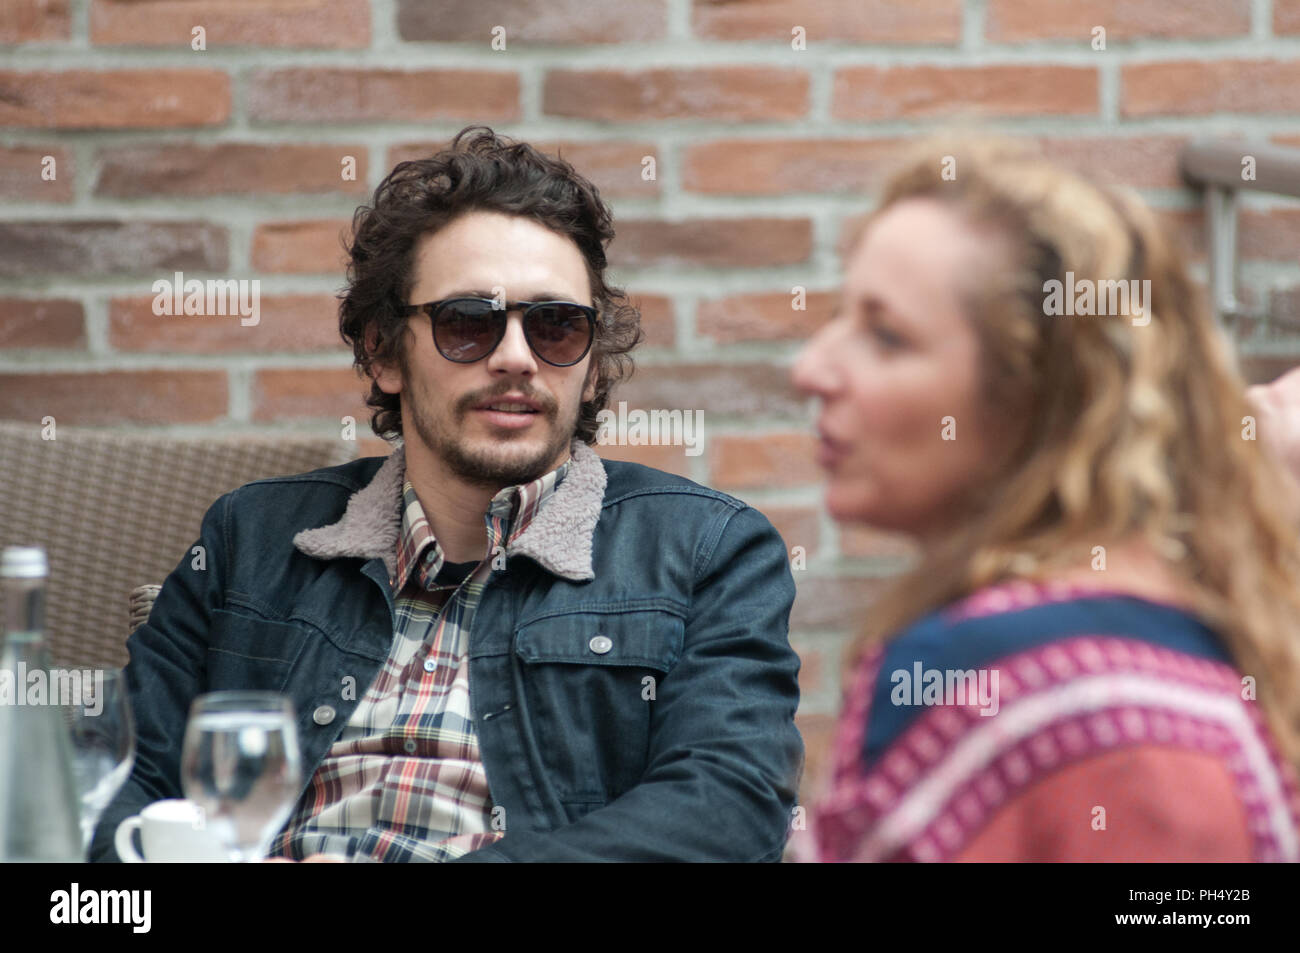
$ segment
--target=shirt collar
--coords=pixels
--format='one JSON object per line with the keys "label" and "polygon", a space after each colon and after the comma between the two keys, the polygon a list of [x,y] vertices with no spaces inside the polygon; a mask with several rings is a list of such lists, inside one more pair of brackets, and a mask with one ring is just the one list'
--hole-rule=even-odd
{"label": "shirt collar", "polygon": [[[528,556],[549,572],[576,581],[594,580],[593,561],[594,532],[601,514],[607,482],[605,465],[587,443],[576,438],[571,445],[569,466],[563,483],[556,486],[545,507],[539,508],[526,529],[521,530],[506,549],[507,556]],[[332,523],[300,531],[293,537],[294,546],[301,552],[316,559],[354,558],[383,560],[389,578],[396,577],[396,552],[402,524],[402,490],[405,480],[405,449],[400,445],[372,471],[368,483],[352,492],[339,516]],[[346,474],[360,465],[374,466],[361,461],[333,469]]]}
{"label": "shirt collar", "polygon": [[[530,482],[504,488],[494,495],[484,515],[486,548],[500,545],[506,550],[527,529],[536,515],[562,482],[571,465],[567,460],[557,468]],[[389,579],[395,591],[402,591],[413,571],[419,574],[422,583],[431,582],[441,570],[445,560],[443,550],[434,535],[416,491],[409,479],[404,479],[402,489],[402,523],[397,545],[395,569]]]}

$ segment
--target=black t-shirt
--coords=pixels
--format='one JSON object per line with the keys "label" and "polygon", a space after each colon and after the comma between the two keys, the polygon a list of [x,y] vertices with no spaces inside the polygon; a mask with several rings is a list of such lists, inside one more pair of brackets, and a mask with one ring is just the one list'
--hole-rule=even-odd
{"label": "black t-shirt", "polygon": [[459,585],[476,569],[481,561],[474,561],[459,563],[445,561],[433,582],[438,585]]}

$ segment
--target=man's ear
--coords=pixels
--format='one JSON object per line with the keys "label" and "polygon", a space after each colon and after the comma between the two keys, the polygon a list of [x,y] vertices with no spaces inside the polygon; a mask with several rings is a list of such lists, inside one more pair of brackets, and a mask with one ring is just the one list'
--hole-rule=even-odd
{"label": "man's ear", "polygon": [[597,362],[593,360],[589,365],[581,401],[584,403],[589,402],[595,398],[598,378],[599,376]]}
{"label": "man's ear", "polygon": [[400,394],[403,382],[400,370],[393,366],[376,362],[371,366],[371,375],[382,391],[388,394]]}
{"label": "man's ear", "polygon": [[[390,394],[397,394],[401,392],[403,384],[402,375],[397,360],[390,363],[376,361],[371,364],[370,374],[383,392]],[[366,336],[368,352],[373,353],[377,348],[378,330],[372,325]]]}

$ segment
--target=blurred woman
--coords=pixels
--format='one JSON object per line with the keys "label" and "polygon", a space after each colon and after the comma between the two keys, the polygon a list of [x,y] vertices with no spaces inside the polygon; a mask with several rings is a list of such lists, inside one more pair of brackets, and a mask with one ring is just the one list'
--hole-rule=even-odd
{"label": "blurred woman", "polygon": [[829,474],[825,500],[834,519],[905,533],[917,541],[919,559],[876,604],[855,646],[825,794],[813,810],[809,838],[818,860],[1194,861],[1295,860],[1300,856],[1300,554],[1295,497],[1261,444],[1233,359],[1176,249],[1145,205],[1128,193],[1103,189],[1008,144],[972,142],[957,148],[925,149],[893,178],[849,254],[838,312],[802,352],[792,374],[799,389],[820,399],[818,460]]}

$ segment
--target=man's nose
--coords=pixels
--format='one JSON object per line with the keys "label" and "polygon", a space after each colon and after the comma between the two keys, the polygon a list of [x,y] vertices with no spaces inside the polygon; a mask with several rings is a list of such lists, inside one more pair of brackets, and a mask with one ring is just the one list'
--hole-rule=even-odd
{"label": "man's nose", "polygon": [[489,357],[489,370],[496,373],[507,374],[535,374],[538,368],[535,357],[524,334],[521,312],[512,311],[508,316],[504,337]]}

